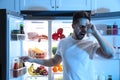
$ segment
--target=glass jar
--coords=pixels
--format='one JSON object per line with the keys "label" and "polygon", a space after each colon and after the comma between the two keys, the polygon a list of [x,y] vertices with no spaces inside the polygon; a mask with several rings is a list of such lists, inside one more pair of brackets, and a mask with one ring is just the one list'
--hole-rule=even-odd
{"label": "glass jar", "polygon": [[118,25],[114,24],[113,27],[113,35],[117,35],[118,33]]}
{"label": "glass jar", "polygon": [[111,35],[112,33],[112,29],[111,25],[107,25],[107,30],[106,31],[107,35]]}

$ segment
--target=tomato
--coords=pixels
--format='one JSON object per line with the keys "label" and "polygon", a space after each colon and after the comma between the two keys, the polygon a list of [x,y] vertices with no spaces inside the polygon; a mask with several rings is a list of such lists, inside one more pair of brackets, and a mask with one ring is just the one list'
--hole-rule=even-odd
{"label": "tomato", "polygon": [[63,28],[59,28],[58,30],[57,28],[57,33],[61,35],[63,32]]}
{"label": "tomato", "polygon": [[62,33],[59,37],[60,39],[65,38],[65,35],[63,34]]}
{"label": "tomato", "polygon": [[58,34],[56,32],[52,34],[52,39],[54,40],[58,40]]}

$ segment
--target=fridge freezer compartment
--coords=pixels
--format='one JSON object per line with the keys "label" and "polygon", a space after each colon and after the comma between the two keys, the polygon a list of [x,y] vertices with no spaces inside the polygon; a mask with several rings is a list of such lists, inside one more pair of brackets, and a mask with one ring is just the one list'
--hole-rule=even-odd
{"label": "fridge freezer compartment", "polygon": [[16,78],[23,75],[27,73],[27,68],[25,67],[18,69],[11,69],[11,76],[14,78]]}
{"label": "fridge freezer compartment", "polygon": [[24,40],[25,38],[25,34],[11,34],[11,40]]}

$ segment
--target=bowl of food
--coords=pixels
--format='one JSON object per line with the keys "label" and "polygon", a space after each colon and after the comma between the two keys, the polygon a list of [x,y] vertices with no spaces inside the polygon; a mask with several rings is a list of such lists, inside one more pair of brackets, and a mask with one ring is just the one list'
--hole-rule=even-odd
{"label": "bowl of food", "polygon": [[36,47],[32,48],[29,48],[28,51],[28,56],[32,57],[33,58],[45,58],[47,56],[47,52],[43,50]]}

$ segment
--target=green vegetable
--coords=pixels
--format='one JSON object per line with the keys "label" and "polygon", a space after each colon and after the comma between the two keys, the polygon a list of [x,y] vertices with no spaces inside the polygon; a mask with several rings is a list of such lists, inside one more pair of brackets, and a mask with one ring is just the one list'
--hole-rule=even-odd
{"label": "green vegetable", "polygon": [[71,36],[73,34],[72,31],[69,35]]}
{"label": "green vegetable", "polygon": [[55,55],[57,48],[58,47],[52,47],[52,53]]}

